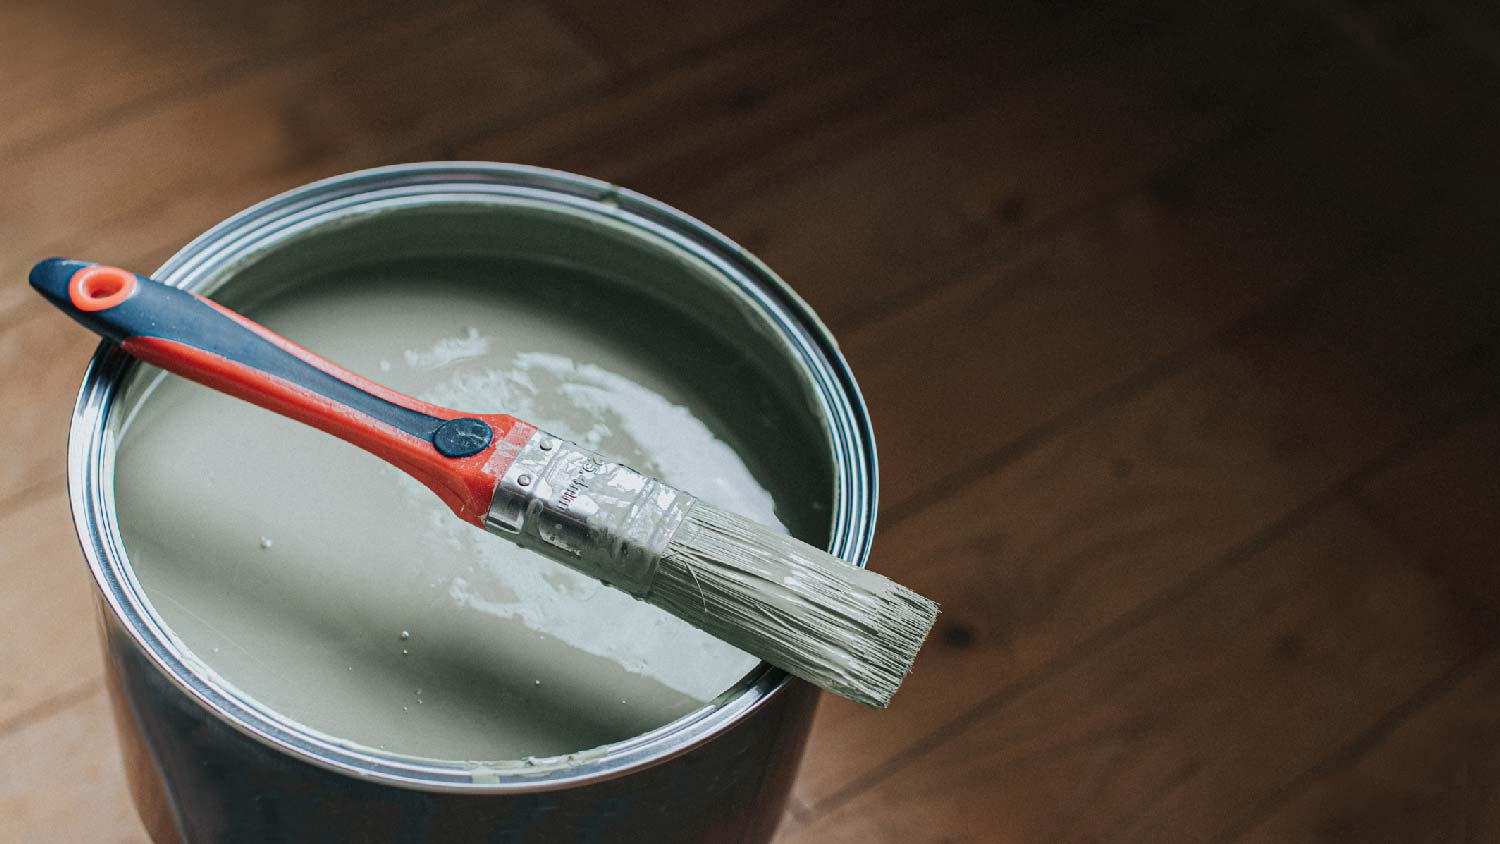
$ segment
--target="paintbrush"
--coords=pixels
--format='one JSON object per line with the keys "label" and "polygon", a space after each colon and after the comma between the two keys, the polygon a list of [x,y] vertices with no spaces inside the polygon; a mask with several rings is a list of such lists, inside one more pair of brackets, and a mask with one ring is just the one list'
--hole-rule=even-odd
{"label": "paintbrush", "polygon": [[413,399],[346,371],[211,300],[118,268],[55,258],[38,263],[30,273],[31,286],[70,316],[139,359],[334,435],[388,461],[434,490],[459,518],[603,581],[824,689],[864,704],[885,707],[908,672],[939,611],[935,603],[876,573],[857,567],[798,540],[723,510],[506,414],[469,415]]}

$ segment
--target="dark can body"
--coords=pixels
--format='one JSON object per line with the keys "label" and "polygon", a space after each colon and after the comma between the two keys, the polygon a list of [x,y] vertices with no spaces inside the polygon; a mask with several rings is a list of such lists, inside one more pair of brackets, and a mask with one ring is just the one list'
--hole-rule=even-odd
{"label": "dark can body", "polygon": [[534,842],[748,844],[770,841],[779,819],[810,724],[817,691],[799,680],[793,683],[707,742],[640,771],[583,785],[510,795],[430,792],[357,779],[331,772],[249,739],[194,703],[149,663],[116,623],[109,622],[108,644],[112,692],[134,799],[157,844],[176,842],[392,842]]}
{"label": "dark can body", "polygon": [[[157,844],[240,842],[434,842],[759,844],[774,835],[811,722],[817,691],[765,665],[712,706],[637,738],[541,770],[483,769],[389,756],[330,740],[262,708],[201,670],[152,610],[133,574],[114,519],[112,477],[117,403],[133,363],[117,349],[102,345],[85,378],[69,437],[69,479],[74,518],[85,555],[99,587],[110,685],[132,793]],[[591,179],[527,167],[457,163],[409,165],[355,173],[301,188],[245,211],[198,238],[153,275],[169,283],[206,292],[246,255],[299,229],[372,213],[372,209],[446,202],[547,205],[656,242],[705,268],[766,325],[775,351],[795,369],[827,439],[834,491],[828,528],[830,551],[862,566],[873,534],[876,491],[874,440],[857,386],[824,327],[786,286],[748,253],[697,221],[652,200]]]}

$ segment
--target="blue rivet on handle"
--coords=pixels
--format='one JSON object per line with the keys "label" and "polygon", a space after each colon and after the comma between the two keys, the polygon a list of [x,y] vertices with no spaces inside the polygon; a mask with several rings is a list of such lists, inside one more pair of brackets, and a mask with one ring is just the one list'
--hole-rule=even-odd
{"label": "blue rivet on handle", "polygon": [[445,456],[455,458],[470,456],[483,450],[491,444],[493,433],[489,425],[479,419],[463,417],[447,421],[437,428],[432,437],[433,444],[439,452]]}

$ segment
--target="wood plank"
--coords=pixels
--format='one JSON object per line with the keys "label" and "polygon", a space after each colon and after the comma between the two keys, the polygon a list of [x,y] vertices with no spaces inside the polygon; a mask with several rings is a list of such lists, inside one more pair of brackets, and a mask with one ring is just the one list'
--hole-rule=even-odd
{"label": "wood plank", "polygon": [[[1306,31],[1307,19],[1259,2],[1209,6],[1162,3],[1134,6],[1119,17],[1104,16],[1101,29],[1084,26],[1043,41],[1056,60],[1019,68],[1019,79],[995,88],[970,108],[940,116],[858,154],[846,154],[806,178],[755,195],[752,201],[704,217],[748,246],[786,277],[835,329],[865,321],[869,312],[898,309],[921,291],[978,262],[1004,259],[1020,247],[1070,222],[1079,209],[1138,188],[1170,161],[1239,136],[1246,118],[1272,123],[1302,97],[1302,80],[1309,66],[1327,64],[1327,43]],[[807,222],[837,220],[833,235]]]}
{"label": "wood plank", "polygon": [[[1473,393],[1467,379],[1488,377],[1477,349],[1487,348],[1500,318],[1500,287],[1486,281],[1500,266],[1500,249],[1481,223],[1486,186],[1500,186],[1500,175],[1484,174],[1467,195],[1449,194],[1436,203],[1416,195],[1387,204],[1364,196],[1385,210],[1375,213],[1309,199],[1324,193],[1360,194],[1356,178],[1347,189],[1312,178],[1284,180],[1276,193],[1268,189],[1261,162],[1296,153],[1303,134],[1295,129],[1273,142],[1247,151],[1246,161],[1220,160],[1209,180],[1195,181],[1193,201],[1174,209],[1147,191],[1130,197],[1049,240],[1031,256],[978,273],[844,336],[843,348],[868,396],[880,443],[923,442],[939,413],[945,434],[964,449],[883,449],[884,505],[898,510],[957,481],[978,454],[992,454],[1086,398],[1202,339],[1297,283],[1336,272],[1341,280],[1295,302],[1302,312],[1346,326],[1314,352],[1372,382],[1398,403],[1441,401],[1431,391],[1450,388],[1456,396]],[[1398,239],[1388,232],[1395,217],[1426,221]],[[1360,255],[1378,238],[1379,253]]]}
{"label": "wood plank", "polygon": [[[875,712],[830,699],[823,705],[798,792],[814,809],[917,744],[922,736],[968,711],[991,690],[1016,682],[1094,636],[1335,485],[1437,416],[1500,387],[1500,357],[1493,348],[1500,303],[1484,280],[1500,270],[1500,247],[1488,241],[1482,212],[1490,180],[1424,200],[1413,178],[1410,203],[1391,209],[1359,209],[1360,199],[1324,180],[1347,179],[1354,194],[1360,165],[1287,175],[1280,185],[1258,176],[1316,138],[1295,132],[1212,168],[1251,221],[1259,208],[1279,207],[1308,218],[1317,244],[1288,239],[1333,257],[1379,235],[1385,248],[1328,271],[1320,280],[1150,380],[1142,392],[1085,406],[1080,419],[976,465],[950,487],[923,485],[923,497],[885,521],[871,564],[945,604],[938,635],[890,711]],[[897,333],[874,339],[863,353],[848,345],[859,371],[883,385],[870,406],[884,434],[892,416],[911,426],[911,412],[886,414],[883,407],[903,385],[935,408],[960,407],[984,385],[1000,396],[1027,386],[1012,370],[992,366],[998,381],[977,381],[978,360],[951,370],[904,370]],[[888,501],[891,477],[919,478],[923,466],[963,461],[931,448],[895,457],[886,447]],[[1251,242],[1237,260],[1246,280],[1276,267],[1254,261],[1254,252],[1278,253],[1274,241]],[[1400,137],[1366,147],[1368,154],[1400,160],[1414,150]],[[947,325],[962,326],[977,309],[956,293]],[[1462,169],[1485,144],[1482,138],[1462,146],[1451,165]],[[952,443],[985,442],[982,421],[973,423]],[[943,354],[956,354],[952,343],[928,328],[929,343]],[[1076,327],[1058,333],[1065,344],[1101,332]],[[906,427],[903,442],[931,442],[931,434]],[[1048,365],[1019,351],[1022,372]],[[1006,334],[993,328],[971,332],[976,341]],[[1224,261],[1225,291],[1237,265]],[[1398,216],[1408,235],[1388,235]],[[1431,297],[1413,278],[1436,284]],[[1398,196],[1406,185],[1382,185]],[[1192,239],[1170,238],[1174,250]]]}
{"label": "wood plank", "polygon": [[705,3],[688,0],[649,0],[624,4],[601,0],[555,0],[556,6],[567,11],[574,22],[608,50],[609,55],[628,67],[635,69],[667,61],[689,51],[708,49],[738,37],[793,5],[789,0],[759,0],[731,3]]}
{"label": "wood plank", "polygon": [[[63,242],[48,244],[40,242],[31,247],[32,254],[64,253],[119,256],[116,262],[149,267],[161,260],[183,240],[214,219],[281,187],[344,168],[335,162],[346,161],[350,166],[371,161],[360,159],[359,140],[354,131],[346,131],[344,140],[324,139],[310,141],[312,149],[298,151],[287,149],[298,141],[284,136],[286,131],[272,129],[270,136],[243,141],[239,132],[226,126],[226,132],[234,132],[220,142],[210,138],[200,138],[208,149],[218,149],[223,155],[224,146],[230,143],[238,144],[237,151],[231,157],[237,162],[233,169],[241,174],[238,181],[221,172],[220,178],[200,190],[189,180],[196,177],[206,162],[178,160],[180,156],[163,158],[184,182],[170,199],[158,196],[154,204],[136,208],[134,212],[120,217],[89,214],[92,209],[76,207],[91,197],[103,197],[112,192],[127,195],[138,189],[151,193],[135,163],[126,161],[110,168],[112,174],[122,181],[112,183],[107,179],[82,184],[83,178],[99,176],[89,168],[82,168],[77,186],[78,198],[63,192],[68,201],[58,202],[55,196],[40,197],[36,200],[54,210],[50,221],[26,221],[36,228],[40,240],[45,234],[74,229],[73,242],[89,246],[68,246]],[[188,133],[190,127],[210,118],[209,113],[240,113],[247,116],[275,110],[281,97],[290,97],[309,76],[321,71],[313,70],[289,71],[283,79],[241,83],[235,86],[221,99],[212,103],[188,103],[145,121],[121,128],[124,138],[111,131],[100,142],[62,150],[42,161],[31,181],[39,191],[51,184],[60,191],[71,190],[57,185],[65,173],[74,169],[74,156],[91,160],[115,146],[149,147],[152,138]],[[1035,423],[1045,413],[1056,409],[1139,361],[1148,342],[1161,342],[1170,346],[1210,329],[1214,320],[1204,320],[1200,326],[1195,318],[1183,319],[1174,317],[1168,324],[1159,326],[1147,320],[1130,326],[1147,330],[1121,340],[1118,347],[1101,344],[1097,349],[1101,362],[1101,375],[1098,381],[1081,379],[1076,383],[1069,381],[1076,388],[1067,396],[1058,396],[1052,404],[1039,401],[1026,405],[1028,411],[1024,419],[1015,420],[1016,424],[984,428],[990,439],[973,442],[972,447],[982,452],[1026,429],[1025,425]],[[1111,263],[1121,258],[1120,252],[1136,247],[1135,237],[1158,238],[1185,221],[1196,221],[1205,215],[1213,221],[1221,221],[1213,208],[1182,208],[1178,214],[1154,202],[1155,207],[1127,206],[1123,217],[1106,219],[1104,237],[1111,237],[1113,229],[1124,228],[1123,238],[1083,254],[1097,255],[1101,261]],[[1203,297],[1183,300],[1212,305],[1213,318],[1230,320],[1237,314],[1234,305],[1247,306],[1259,300],[1270,287],[1298,277],[1289,265],[1264,276],[1274,284],[1261,284],[1259,278],[1233,277],[1228,295],[1235,298],[1233,303],[1213,303]],[[1064,269],[1070,274],[1063,283],[1041,290],[1042,308],[1066,307],[1068,295],[1087,292],[1093,280],[1088,274],[1100,270],[1105,264],[1093,266],[1070,266]],[[41,435],[50,428],[48,420],[71,400],[64,398],[67,390],[45,393],[45,401],[29,408],[21,430],[27,435]],[[34,452],[14,464],[15,473],[24,475],[29,482],[56,465],[50,453]],[[1012,373],[1020,373],[1039,360],[1051,359],[1055,343],[1036,345],[1028,357],[1015,357]],[[1100,319],[1113,324],[1113,315],[1105,309],[1080,314],[1069,330],[1085,331],[1098,329]],[[901,154],[926,156],[926,145],[932,140],[924,136],[904,140],[894,148]],[[845,46],[831,51],[836,60],[844,57],[840,50],[861,51],[871,46],[867,39],[856,32],[857,36],[837,42]],[[900,379],[908,377],[905,369],[892,370],[882,350],[869,371]],[[721,128],[701,139],[702,149],[723,149],[730,141]],[[389,80],[382,77],[362,78],[356,89],[370,98],[383,89],[381,83]],[[43,338],[47,342],[57,342],[43,326],[28,326],[19,331],[19,340],[34,336]],[[541,44],[535,48],[561,50],[568,46],[549,42],[543,37],[549,30],[544,22],[533,22]],[[985,112],[987,122],[1000,119],[1004,110],[1001,105],[1015,106],[1022,101],[1009,97]],[[396,114],[400,103],[414,109],[424,108],[414,101],[392,96],[382,107]],[[990,308],[1002,321],[1010,315],[1005,300],[991,300]],[[0,304],[6,296],[30,297],[23,286],[0,288]],[[870,232],[872,237],[883,233],[883,226],[896,224],[894,218],[883,215],[875,219],[878,227]],[[858,338],[849,348],[883,348],[885,339],[861,342]],[[806,103],[791,108],[794,121],[810,119]],[[1189,265],[1179,264],[1165,267],[1168,272],[1193,271],[1191,264],[1201,259],[1189,257]],[[700,93],[725,81],[719,74],[709,74],[715,84],[702,87],[695,84],[691,90]],[[426,71],[437,76],[430,86],[416,86],[416,90],[439,87],[446,76],[437,71]],[[1158,289],[1154,292],[1172,293],[1163,302],[1174,303],[1177,294],[1188,288],[1180,286],[1168,291]],[[1049,100],[1049,94],[1034,92],[1023,95],[1025,100]],[[883,202],[899,202],[899,194],[893,190],[880,196]],[[736,73],[747,72],[743,56],[732,65]],[[1127,286],[1143,281],[1140,276],[1121,275]],[[910,484],[901,483],[893,487],[897,492],[920,489]],[[789,86],[808,68],[802,68],[800,72],[779,82]],[[953,82],[963,87],[977,80],[958,76]],[[774,119],[765,128],[769,132],[784,124],[782,119]],[[506,19],[496,25],[514,29],[518,21]],[[398,123],[427,125],[414,116]],[[349,90],[341,90],[338,97],[345,101],[352,99]],[[19,249],[12,253],[12,260],[26,254],[27,249]],[[899,466],[895,477],[903,481],[911,475],[901,473]],[[817,195],[825,188],[813,186],[808,195]],[[1254,224],[1247,228],[1246,241],[1252,240]],[[320,105],[303,106],[310,112],[319,112]],[[1089,188],[1081,181],[1076,184],[1085,195]],[[458,67],[449,70],[453,74],[474,68]],[[1055,41],[1059,36],[1048,31],[1042,34]],[[480,40],[489,40],[489,33],[479,31]],[[915,59],[925,55],[920,49],[911,53]],[[884,418],[904,419],[908,417],[885,414]],[[954,91],[945,91],[941,97],[955,97]],[[1016,53],[1024,58],[1029,52],[1017,48]],[[102,218],[96,227],[91,228],[90,220]],[[369,122],[361,119],[353,121],[357,127]],[[1075,244],[1061,244],[1060,248],[1073,249]],[[538,60],[539,69],[548,66],[546,61]],[[40,315],[43,321],[55,319],[50,315]],[[762,56],[754,65],[763,66],[765,62]],[[387,131],[383,136],[389,141],[393,134]],[[0,483],[0,490],[14,488]],[[66,221],[62,218],[69,213],[75,215]],[[1149,286],[1153,282],[1148,277],[1143,282]],[[901,390],[892,394],[897,396],[909,391]],[[906,28],[897,28],[898,33],[906,33]],[[1066,201],[1083,201],[1074,196]],[[1110,333],[1107,326],[1100,338]],[[925,49],[934,50],[936,46],[928,44]],[[158,181],[165,174],[157,170]],[[964,453],[954,452],[954,456],[963,457]],[[563,120],[558,125],[567,125],[569,121]],[[1190,309],[1185,308],[1179,314],[1186,314]],[[940,465],[945,474],[949,467]],[[523,16],[519,22],[532,20]],[[1048,91],[1057,86],[1043,86]],[[1038,48],[1037,52],[1046,53],[1046,49]],[[1192,280],[1184,274],[1182,281]],[[1013,320],[1012,327],[1022,323]],[[945,79],[949,74],[939,73]]]}
{"label": "wood plank", "polygon": [[[1457,672],[1412,696],[1401,709],[1336,754],[1310,767],[1302,782],[1263,805],[1237,841],[1435,841],[1487,840],[1496,827],[1500,768],[1496,755],[1495,696],[1500,693],[1500,661],[1493,656],[1472,671]],[[1470,587],[1494,565],[1500,534],[1492,515],[1500,497],[1494,482],[1494,444],[1500,435],[1500,409],[1490,407],[1456,426],[1366,483],[1358,496],[1370,519],[1384,530],[1407,559],[1427,569],[1448,586]],[[1434,565],[1434,560],[1459,562],[1463,565]]]}
{"label": "wood plank", "polygon": [[71,412],[88,360],[98,342],[97,338],[69,323],[62,315],[44,311],[0,331],[0,418],[16,443],[25,445],[14,449],[0,465],[0,507],[13,503],[14,496],[33,492],[44,483],[60,490],[65,469],[66,441]]}
{"label": "wood plank", "polygon": [[[211,186],[196,194],[191,180],[209,166],[206,160],[185,158],[171,145],[160,159],[170,168],[152,170],[152,188],[147,190],[137,162],[109,160],[111,148],[148,148],[163,137],[188,136],[193,126],[211,119],[207,112],[241,113],[247,119],[275,109],[279,97],[290,97],[307,79],[327,69],[290,70],[284,79],[235,85],[228,96],[211,103],[191,103],[107,135],[99,143],[70,146],[38,163],[30,180],[18,180],[18,188],[57,191],[35,200],[54,213],[25,218],[40,240],[28,247],[24,232],[17,232],[22,247],[12,255],[76,252],[83,247],[45,242],[48,237],[72,228],[71,242],[88,244],[87,254],[120,256],[121,262],[149,266],[169,253],[178,243],[211,220],[276,189],[339,168],[326,158],[340,159],[359,145],[351,132],[344,140],[302,138],[301,151],[286,148],[297,143],[284,129],[259,138],[227,123],[225,142],[237,143],[234,169],[250,171],[238,182],[221,172]],[[127,196],[144,191],[140,204],[120,216],[106,197],[116,194]],[[355,89],[369,98],[387,90],[389,78],[377,77]],[[542,37],[552,30],[544,23],[537,23],[538,50],[551,49],[566,53],[565,47]],[[91,167],[76,168],[75,159],[97,161],[120,181],[103,180]],[[221,155],[226,145],[200,135],[194,148],[219,150],[213,156]],[[4,295],[29,298],[23,286],[4,287]],[[167,184],[168,196],[152,194],[158,182]],[[526,29],[507,18],[500,23],[507,29]],[[35,470],[23,463],[17,468],[30,479]],[[722,148],[726,142],[722,133],[713,136],[713,143]],[[428,122],[414,117],[396,122],[424,125]],[[339,100],[350,101],[349,90],[336,90]],[[380,106],[399,115],[394,103],[383,101]],[[449,77],[435,74],[433,89]],[[376,134],[368,121],[352,121]],[[42,420],[53,408],[39,407]],[[488,41],[490,33],[480,30],[477,37]],[[843,41],[849,49],[861,39]],[[100,220],[99,228],[90,229],[91,220]],[[75,175],[73,183],[64,181],[64,175]],[[173,172],[183,183],[172,185]],[[62,406],[61,396],[49,405]],[[38,333],[28,328],[22,335]]]}
{"label": "wood plank", "polygon": [[[867,393],[881,443],[923,442],[938,412],[945,432],[964,449],[883,449],[884,505],[898,510],[958,482],[976,454],[994,454],[1063,411],[1205,337],[1287,288],[1335,272],[1343,281],[1299,303],[1306,313],[1329,312],[1355,333],[1327,340],[1321,353],[1378,382],[1398,401],[1423,401],[1422,391],[1443,384],[1500,317],[1500,288],[1483,280],[1500,265],[1500,252],[1482,222],[1489,195],[1500,183],[1487,139],[1500,136],[1500,125],[1468,121],[1468,133],[1439,105],[1431,105],[1410,123],[1389,121],[1390,110],[1415,107],[1399,94],[1345,91],[1364,71],[1347,56],[1325,70],[1321,84],[1300,101],[1280,103],[1278,121],[1252,140],[1186,157],[1158,170],[1147,186],[1081,219],[1006,262],[978,268],[940,290],[897,299],[888,314],[846,332],[842,345]],[[1438,126],[1440,148],[1417,127]],[[1439,194],[1429,188],[1433,180],[1456,186]],[[1327,149],[1344,150],[1338,160],[1328,160]],[[1317,119],[1332,108],[1339,120]]]}
{"label": "wood plank", "polygon": [[1372,735],[1368,746],[1359,742],[1357,751],[1234,840],[1242,842],[1388,842],[1404,844],[1493,841],[1500,826],[1500,746],[1495,713],[1500,707],[1500,659],[1492,658],[1470,676],[1461,676],[1455,688],[1442,684],[1444,693],[1407,717]]}
{"label": "wood plank", "polygon": [[[1015,246],[1042,231],[1060,215],[1139,184],[1158,163],[1230,128],[1246,108],[1274,99],[1320,47],[1295,28],[1290,33],[1244,20],[1267,5],[1248,1],[1207,13],[1162,2],[1149,8],[1039,12],[1031,8],[915,24],[927,8],[885,15],[814,39],[815,50],[794,34],[783,44],[745,44],[637,90],[631,89],[531,126],[507,126],[458,148],[462,156],[523,159],[596,174],[670,201],[726,230],[779,270],[838,329],[851,311],[896,290],[913,291],[973,265],[976,246]],[[1195,60],[1216,51],[1236,56],[1195,72],[1191,91],[1182,80]],[[1174,10],[1188,21],[1178,29],[1153,23]]]}
{"label": "wood plank", "polygon": [[459,144],[456,157],[531,161],[605,178],[699,212],[732,204],[770,179],[828,156],[871,147],[889,127],[935,118],[985,98],[995,89],[1018,86],[1057,72],[1086,43],[1118,55],[1134,42],[1091,41],[1123,15],[1079,14],[1071,9],[1011,10],[1005,19],[963,14],[961,3],[942,13],[905,4],[838,4],[816,9],[793,8],[777,11],[762,32],[736,40],[693,61],[539,120],[508,123]]}
{"label": "wood plank", "polygon": [[[1327,256],[1299,242],[1295,232],[1248,212],[1232,192],[1202,192],[1189,207],[1171,207],[1145,189],[1099,211],[1005,263],[986,267],[890,315],[847,333],[841,345],[869,401],[881,454],[882,504],[887,513],[900,513],[958,483],[995,454],[1089,400],[1203,342],[1327,268]],[[916,449],[910,444],[929,442],[935,432],[948,446]]]}
{"label": "wood plank", "polygon": [[1496,445],[1500,440],[1500,411],[1491,410],[1474,423],[1455,430],[1428,449],[1372,480],[1358,495],[1370,511],[1418,561],[1500,610],[1500,526],[1495,515],[1500,509],[1500,459]]}
{"label": "wood plank", "polygon": [[96,620],[95,586],[79,553],[64,492],[59,488],[29,500],[0,517],[0,573],[6,585],[0,592],[0,616],[9,620],[7,634],[0,642],[0,717],[0,735],[31,718],[49,714],[48,702],[67,697],[80,688],[98,684],[103,672]]}
{"label": "wood plank", "polygon": [[[0,227],[10,248],[0,263],[0,276],[19,279],[34,259],[51,254],[109,257],[112,262],[140,261],[148,267],[215,222],[257,200],[312,179],[396,159],[429,157],[445,138],[496,113],[520,109],[600,80],[604,67],[538,4],[525,2],[495,14],[475,15],[459,9],[333,41],[326,49],[297,56],[30,156],[5,163],[6,201],[0,208]],[[0,286],[0,316],[34,299],[34,295],[19,284]]]}
{"label": "wood plank", "polygon": [[[1342,324],[1302,325],[1299,311],[1290,306],[1244,329],[1125,402],[1092,409],[1087,418],[931,505],[883,528],[870,564],[944,604],[938,630],[891,709],[879,712],[825,698],[797,790],[815,809],[863,775],[889,763],[931,731],[964,714],[996,690],[1012,684],[1109,629],[1152,598],[1168,591],[1329,488],[1387,447],[1415,422],[1344,374],[1318,366],[1319,342],[1347,328]],[[1349,439],[1350,426],[1364,433]]]}
{"label": "wood plank", "polygon": [[[720,190],[717,186],[750,169],[761,182],[774,172],[767,161],[789,150],[829,150],[828,144],[862,140],[885,125],[941,105],[947,99],[972,99],[975,87],[994,78],[999,63],[976,54],[980,33],[910,28],[921,13],[906,6],[875,12],[861,4],[843,3],[809,13],[806,8],[779,11],[768,31],[736,40],[693,61],[609,91],[539,120],[510,121],[456,145],[455,158],[526,161],[605,178],[696,211],[700,204],[733,202],[751,184]],[[1018,39],[1016,52],[1033,55],[1026,42]]]}
{"label": "wood plank", "polygon": [[1362,733],[1419,688],[1494,644],[1496,633],[1434,578],[1408,562],[1355,507],[1339,503],[1243,561],[1219,567],[1204,586],[1141,626],[946,735],[939,744],[869,790],[785,838],[787,843],[988,841],[1128,841],[1207,840],[1300,773],[1304,760],[1324,757]]}
{"label": "wood plank", "polygon": [[242,0],[199,5],[157,1],[121,4],[107,0],[74,0],[66,3],[21,1],[0,6],[0,37],[8,48],[0,56],[0,112],[8,116],[0,126],[0,150],[11,156],[18,149],[60,139],[93,126],[105,115],[120,113],[163,96],[184,92],[214,77],[252,65],[325,49],[327,41],[356,29],[392,25],[394,20],[416,14],[414,6],[389,2],[365,3],[352,7],[340,3]]}
{"label": "wood plank", "polygon": [[19,729],[0,735],[0,758],[7,760],[0,772],[0,844],[32,844],[44,841],[150,844],[129,798],[116,744],[112,715],[102,687],[96,686],[87,696]]}

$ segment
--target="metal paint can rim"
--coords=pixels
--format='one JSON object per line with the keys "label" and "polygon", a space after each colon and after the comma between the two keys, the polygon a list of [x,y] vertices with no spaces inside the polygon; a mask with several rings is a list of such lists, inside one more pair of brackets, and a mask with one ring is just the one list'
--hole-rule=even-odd
{"label": "metal paint can rim", "polygon": [[[708,263],[756,305],[794,349],[813,378],[829,424],[836,484],[829,551],[855,564],[865,565],[873,536],[878,488],[873,432],[861,394],[830,332],[787,284],[753,255],[704,223],[656,200],[599,180],[544,168],[480,162],[432,162],[379,167],[321,180],[270,198],[233,216],[191,241],[153,274],[165,282],[200,291],[237,256],[293,227],[379,202],[426,197],[523,197],[571,205],[662,239]],[[792,682],[783,672],[763,665],[718,700],[659,728],[624,741],[533,765],[474,768],[413,759],[352,746],[284,718],[194,668],[194,662],[152,610],[130,568],[114,515],[112,409],[133,361],[115,346],[102,342],[88,366],[73,414],[68,443],[69,497],[80,545],[105,604],[158,671],[195,702],[240,733],[309,764],[360,779],[414,790],[476,794],[509,794],[566,789],[623,776],[667,761],[700,746],[752,714]]]}

